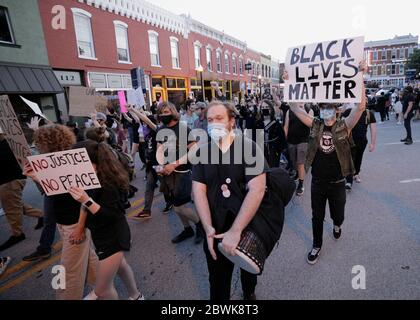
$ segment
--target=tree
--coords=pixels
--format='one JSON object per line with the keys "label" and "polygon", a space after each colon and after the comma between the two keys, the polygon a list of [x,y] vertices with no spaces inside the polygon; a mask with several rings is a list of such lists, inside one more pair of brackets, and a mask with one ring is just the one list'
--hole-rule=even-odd
{"label": "tree", "polygon": [[412,55],[409,58],[406,64],[406,70],[413,69],[417,70],[416,71],[416,74],[420,73],[420,49],[414,49],[414,51]]}

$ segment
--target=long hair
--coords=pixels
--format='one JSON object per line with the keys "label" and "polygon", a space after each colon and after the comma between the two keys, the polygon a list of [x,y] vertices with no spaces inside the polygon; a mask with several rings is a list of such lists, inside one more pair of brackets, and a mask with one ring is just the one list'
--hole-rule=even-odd
{"label": "long hair", "polygon": [[70,150],[76,142],[76,137],[71,129],[65,126],[57,124],[52,124],[50,125],[43,126],[36,130],[34,137],[34,141],[36,147],[40,153],[47,153],[63,151]]}
{"label": "long hair", "polygon": [[160,117],[165,109],[169,109],[170,110],[173,117],[173,119],[178,121],[180,119],[180,115],[175,107],[176,106],[169,102],[164,101],[166,102],[163,102],[158,105],[157,114],[157,120],[160,121]]}
{"label": "long hair", "polygon": [[94,141],[85,141],[77,144],[74,148],[86,148],[88,154],[91,161],[95,164],[98,177],[100,182],[103,187],[118,187],[119,190],[128,191],[129,187],[129,177],[127,172],[116,156],[112,151],[110,146],[103,142],[98,143]]}

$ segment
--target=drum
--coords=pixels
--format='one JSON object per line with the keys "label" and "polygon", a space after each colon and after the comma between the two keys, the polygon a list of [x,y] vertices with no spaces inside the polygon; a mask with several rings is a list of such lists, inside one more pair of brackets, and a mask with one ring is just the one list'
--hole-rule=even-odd
{"label": "drum", "polygon": [[221,241],[218,245],[219,251],[228,259],[236,265],[242,269],[252,274],[261,275],[263,271],[265,262],[268,256],[265,247],[263,243],[256,233],[249,229],[244,231],[242,235],[241,240],[236,250],[236,256],[232,256],[227,253],[223,250]]}

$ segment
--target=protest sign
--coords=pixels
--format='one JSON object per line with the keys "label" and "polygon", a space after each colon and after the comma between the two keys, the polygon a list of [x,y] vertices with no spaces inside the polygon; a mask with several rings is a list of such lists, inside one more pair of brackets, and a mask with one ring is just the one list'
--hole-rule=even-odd
{"label": "protest sign", "polygon": [[337,103],[360,103],[362,98],[363,73],[359,71],[359,63],[363,61],[364,45],[364,37],[357,37],[312,44],[291,48],[288,51],[285,65],[285,69],[288,73],[289,79],[285,81],[285,93],[284,97],[286,102],[292,102]]}
{"label": "protest sign", "polygon": [[90,88],[78,86],[70,86],[69,89],[69,115],[73,116],[84,117],[89,117],[91,114],[96,112],[95,108],[97,100],[97,96],[95,94],[95,88]]}
{"label": "protest sign", "polygon": [[23,168],[27,156],[31,156],[31,152],[27,142],[22,128],[20,124],[13,108],[7,95],[2,95],[4,96],[0,96],[0,125],[8,143],[20,166]]}
{"label": "protest sign", "polygon": [[126,110],[127,103],[124,91],[118,91],[118,94],[120,106],[120,111],[123,113],[127,113],[127,108]]}
{"label": "protest sign", "polygon": [[36,115],[38,115],[48,121],[48,119],[42,112],[38,104],[24,98],[25,97],[20,96],[21,99],[33,110]]}
{"label": "protest sign", "polygon": [[108,108],[108,97],[106,96],[97,95],[96,97],[95,95],[96,100],[95,105],[95,110],[102,113],[107,114]]}
{"label": "protest sign", "polygon": [[127,93],[127,100],[128,104],[135,106],[142,107],[145,105],[144,95],[142,90],[143,89],[139,88],[135,90],[129,90]]}
{"label": "protest sign", "polygon": [[102,188],[95,172],[87,152],[85,148],[66,151],[39,155],[28,157],[29,162],[40,184],[47,196],[69,193],[68,190],[72,187],[77,187],[86,190]]}

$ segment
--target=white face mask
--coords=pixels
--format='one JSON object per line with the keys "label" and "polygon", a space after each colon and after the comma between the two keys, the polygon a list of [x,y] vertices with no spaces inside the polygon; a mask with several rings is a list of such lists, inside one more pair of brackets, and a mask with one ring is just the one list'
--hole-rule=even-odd
{"label": "white face mask", "polygon": [[213,124],[209,124],[208,127],[208,133],[211,138],[212,139],[217,142],[223,139],[229,135],[229,131],[225,126],[224,124],[220,123],[215,123]]}
{"label": "white face mask", "polygon": [[320,115],[321,119],[329,121],[330,120],[334,119],[334,118],[336,115],[336,110],[334,109],[321,109],[320,111]]}
{"label": "white face mask", "polygon": [[115,129],[113,130],[117,129],[118,126],[116,122],[114,121],[112,127],[112,129]]}

